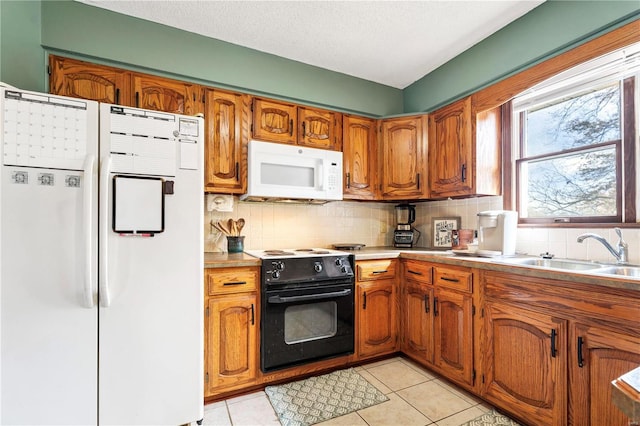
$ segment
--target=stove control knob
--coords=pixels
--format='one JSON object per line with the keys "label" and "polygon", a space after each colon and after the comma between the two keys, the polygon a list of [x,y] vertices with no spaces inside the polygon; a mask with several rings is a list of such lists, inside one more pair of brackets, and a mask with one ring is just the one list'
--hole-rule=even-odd
{"label": "stove control knob", "polygon": [[272,272],[272,278],[274,279],[278,279],[280,276],[280,272],[276,270]]}
{"label": "stove control knob", "polygon": [[319,273],[323,270],[323,266],[321,262],[315,262],[314,267],[314,269],[316,273]]}
{"label": "stove control knob", "polygon": [[341,273],[345,274],[349,272],[349,268],[348,270],[347,266],[342,266],[340,269]]}
{"label": "stove control knob", "polygon": [[280,261],[276,261],[272,262],[272,264],[274,267],[276,271],[281,271],[285,269],[285,265],[284,262]]}
{"label": "stove control knob", "polygon": [[343,264],[343,258],[336,258],[335,262],[336,266],[342,266]]}

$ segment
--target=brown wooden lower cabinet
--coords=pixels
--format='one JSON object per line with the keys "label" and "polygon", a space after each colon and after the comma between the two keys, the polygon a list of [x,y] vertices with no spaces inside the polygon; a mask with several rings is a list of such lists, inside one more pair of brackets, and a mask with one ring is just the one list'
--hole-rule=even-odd
{"label": "brown wooden lower cabinet", "polygon": [[205,270],[205,375],[204,379],[205,397],[210,397],[220,393],[255,385],[259,376],[259,316],[257,288],[257,282],[259,275],[259,268],[221,268]]}
{"label": "brown wooden lower cabinet", "polygon": [[491,401],[496,401],[522,414],[524,418],[535,424],[546,425],[560,425],[565,424],[567,401],[566,377],[567,363],[566,347],[567,321],[506,304],[496,303],[488,303],[485,307],[485,312],[487,325],[484,345],[486,361],[484,372],[483,396]]}
{"label": "brown wooden lower cabinet", "polygon": [[486,300],[484,312],[482,397],[491,403],[508,411],[525,423],[534,425],[627,426],[628,420],[613,403],[611,397],[611,381],[640,365],[640,297],[636,291],[502,273],[487,272],[482,275]]}
{"label": "brown wooden lower cabinet", "polygon": [[419,362],[431,367],[451,380],[469,387],[474,386],[473,311],[473,274],[469,268],[434,264],[412,260],[403,260],[402,275],[402,348],[403,352]]}
{"label": "brown wooden lower cabinet", "polygon": [[397,259],[384,259],[382,260],[356,262],[356,292],[355,307],[356,355],[357,359],[363,359],[395,352],[398,348],[398,329],[397,314],[396,279]]}

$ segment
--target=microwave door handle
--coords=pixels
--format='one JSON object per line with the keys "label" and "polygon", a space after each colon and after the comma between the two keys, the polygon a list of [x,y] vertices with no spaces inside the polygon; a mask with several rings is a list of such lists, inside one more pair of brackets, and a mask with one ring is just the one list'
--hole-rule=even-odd
{"label": "microwave door handle", "polygon": [[318,168],[318,180],[319,182],[318,189],[322,190],[323,188],[324,190],[324,172],[323,167],[324,169],[324,164],[321,162]]}

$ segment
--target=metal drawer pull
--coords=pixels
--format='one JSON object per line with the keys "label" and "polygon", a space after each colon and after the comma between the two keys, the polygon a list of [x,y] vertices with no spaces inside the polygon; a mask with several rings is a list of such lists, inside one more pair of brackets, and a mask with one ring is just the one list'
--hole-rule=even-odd
{"label": "metal drawer pull", "polygon": [[[322,293],[310,295],[298,296],[288,296],[282,297],[278,295],[269,297],[267,302],[276,304],[289,303],[303,301],[316,300],[329,298],[342,297],[351,294],[351,289],[347,289],[340,291],[336,292]],[[365,302],[366,304],[366,297]]]}
{"label": "metal drawer pull", "polygon": [[584,341],[583,337],[578,337],[577,340],[577,357],[578,365],[581,369],[582,368],[584,367],[584,363],[583,350]]}
{"label": "metal drawer pull", "polygon": [[382,271],[373,271],[372,274],[374,275],[387,273],[388,271],[389,270],[384,270]]}
{"label": "metal drawer pull", "polygon": [[363,310],[367,309],[366,308],[366,292],[363,292]]}
{"label": "metal drawer pull", "polygon": [[223,283],[223,286],[239,285],[243,285],[248,283],[245,281],[234,281],[232,282],[227,282]]}
{"label": "metal drawer pull", "polygon": [[449,282],[460,282],[460,280],[456,278],[441,277],[441,280]]}
{"label": "metal drawer pull", "polygon": [[438,311],[437,307],[438,299],[437,297],[434,297],[433,310],[434,308],[434,316],[438,316]]}
{"label": "metal drawer pull", "polygon": [[255,317],[254,304],[251,304],[251,324],[254,325],[255,323]]}
{"label": "metal drawer pull", "polygon": [[407,270],[408,273],[420,276],[424,275],[420,272],[413,271],[411,270]]}
{"label": "metal drawer pull", "polygon": [[429,313],[430,309],[429,308],[429,295],[426,295],[426,293],[424,297],[425,307],[425,313]]}
{"label": "metal drawer pull", "polygon": [[551,357],[554,358],[556,357],[557,352],[556,347],[556,343],[557,331],[554,329],[552,329],[550,339],[551,337]]}

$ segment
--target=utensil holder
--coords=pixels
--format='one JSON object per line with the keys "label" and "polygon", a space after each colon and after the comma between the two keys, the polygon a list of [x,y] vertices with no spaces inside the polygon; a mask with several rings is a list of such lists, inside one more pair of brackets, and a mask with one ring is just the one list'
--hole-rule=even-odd
{"label": "utensil holder", "polygon": [[244,236],[227,236],[227,247],[228,253],[242,253],[244,250]]}

